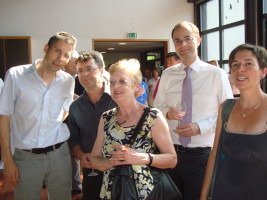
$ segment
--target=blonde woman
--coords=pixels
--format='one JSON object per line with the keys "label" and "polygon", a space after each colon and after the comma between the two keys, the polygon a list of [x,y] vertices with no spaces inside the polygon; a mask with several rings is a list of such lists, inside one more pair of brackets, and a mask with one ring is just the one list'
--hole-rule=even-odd
{"label": "blonde woman", "polygon": [[[112,99],[117,103],[118,107],[104,113],[100,121],[99,125],[97,138],[92,151],[90,160],[93,168],[104,171],[104,178],[100,196],[103,199],[111,199],[111,188],[113,183],[113,179],[110,175],[112,171],[116,166],[125,165],[130,165],[134,172],[134,179],[138,196],[138,199],[146,199],[154,188],[153,181],[148,165],[158,168],[164,169],[169,168],[174,168],[177,162],[176,154],[172,142],[169,132],[168,126],[161,112],[156,109],[151,109],[147,115],[144,124],[141,129],[140,133],[137,137],[132,148],[129,147],[130,139],[137,124],[143,113],[145,106],[137,101],[135,94],[139,89],[142,78],[139,61],[133,59],[128,60],[122,60],[118,62],[110,67],[110,86]],[[160,154],[155,154],[156,149],[159,149]]]}

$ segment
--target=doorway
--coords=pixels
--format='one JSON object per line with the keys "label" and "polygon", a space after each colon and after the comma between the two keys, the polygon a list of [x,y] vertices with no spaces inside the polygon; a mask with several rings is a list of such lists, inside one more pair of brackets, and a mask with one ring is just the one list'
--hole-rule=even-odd
{"label": "doorway", "polygon": [[165,40],[157,39],[159,40],[131,39],[92,39],[92,49],[101,52],[103,55],[105,63],[107,69],[109,65],[114,63],[122,59],[127,58],[134,58],[138,59],[141,65],[141,70],[143,74],[145,68],[149,68],[152,69],[156,67],[161,68],[165,63],[165,57],[168,52],[169,48],[169,40]]}

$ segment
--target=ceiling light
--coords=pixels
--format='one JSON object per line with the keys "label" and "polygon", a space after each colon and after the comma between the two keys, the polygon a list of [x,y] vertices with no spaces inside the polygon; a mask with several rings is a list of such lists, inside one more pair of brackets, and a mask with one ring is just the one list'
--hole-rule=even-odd
{"label": "ceiling light", "polygon": [[105,54],[107,52],[100,52],[101,54]]}
{"label": "ceiling light", "polygon": [[106,48],[111,51],[116,49],[114,48]]}
{"label": "ceiling light", "polygon": [[126,45],[126,43],[120,42],[122,43],[117,43],[120,45]]}

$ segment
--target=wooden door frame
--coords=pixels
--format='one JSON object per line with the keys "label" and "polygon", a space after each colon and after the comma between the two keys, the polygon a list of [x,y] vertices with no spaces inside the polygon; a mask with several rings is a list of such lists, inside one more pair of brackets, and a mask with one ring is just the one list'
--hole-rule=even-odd
{"label": "wooden door frame", "polygon": [[166,56],[169,51],[169,40],[167,39],[92,39],[92,50],[96,49],[94,47],[94,43],[97,42],[162,42],[164,45],[164,60],[166,64]]}

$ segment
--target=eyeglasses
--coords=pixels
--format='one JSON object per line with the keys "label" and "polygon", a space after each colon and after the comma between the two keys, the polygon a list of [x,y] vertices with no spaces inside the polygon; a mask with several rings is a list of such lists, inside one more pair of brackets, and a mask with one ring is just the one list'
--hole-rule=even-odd
{"label": "eyeglasses", "polygon": [[55,52],[59,55],[57,56],[61,56],[59,57],[63,56],[65,58],[63,59],[70,60],[71,56],[71,54],[69,53],[63,53],[63,51],[61,49],[55,48],[54,51]]}
{"label": "eyeglasses", "polygon": [[95,67],[88,67],[83,69],[81,68],[80,67],[77,71],[78,74],[81,74],[85,72],[92,73],[96,71],[98,69]]}
{"label": "eyeglasses", "polygon": [[116,81],[118,80],[110,80],[110,86],[113,87],[116,85],[117,82],[118,86],[125,86],[128,84],[126,83],[132,82],[132,81],[120,79],[121,80]]}
{"label": "eyeglasses", "polygon": [[186,39],[175,39],[174,42],[175,45],[179,45],[179,46],[183,44],[184,42],[188,44],[189,43],[190,43],[195,39],[193,37],[189,36],[189,37],[184,38]]}

